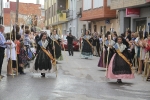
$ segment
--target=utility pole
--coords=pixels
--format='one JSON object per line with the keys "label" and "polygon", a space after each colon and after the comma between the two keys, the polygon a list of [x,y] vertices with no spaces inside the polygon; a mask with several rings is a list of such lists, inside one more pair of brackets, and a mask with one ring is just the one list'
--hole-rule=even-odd
{"label": "utility pole", "polygon": [[1,0],[0,3],[1,7],[0,8],[0,24],[3,24],[3,0]]}
{"label": "utility pole", "polygon": [[19,0],[16,0],[16,17],[15,22],[18,23],[18,16],[19,4]]}

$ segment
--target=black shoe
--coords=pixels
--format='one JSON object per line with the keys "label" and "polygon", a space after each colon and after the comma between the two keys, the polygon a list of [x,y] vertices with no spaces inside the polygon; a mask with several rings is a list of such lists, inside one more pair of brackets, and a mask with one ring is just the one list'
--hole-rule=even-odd
{"label": "black shoe", "polygon": [[27,73],[21,72],[20,73],[21,75],[25,75]]}
{"label": "black shoe", "polygon": [[45,77],[45,73],[41,73],[42,77]]}
{"label": "black shoe", "polygon": [[117,81],[118,84],[121,84],[122,82],[121,78],[120,80],[119,78]]}

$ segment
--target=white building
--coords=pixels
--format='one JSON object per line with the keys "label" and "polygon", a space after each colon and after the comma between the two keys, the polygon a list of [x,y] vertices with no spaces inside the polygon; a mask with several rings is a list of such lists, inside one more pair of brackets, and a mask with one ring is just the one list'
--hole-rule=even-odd
{"label": "white building", "polygon": [[82,10],[82,0],[69,0],[68,7],[69,5],[68,9],[69,8],[66,12],[67,14],[67,20],[69,20],[65,23],[64,23],[63,27],[64,29],[63,33],[65,34],[69,34],[70,31],[72,34],[73,35],[79,39],[80,38],[82,33],[85,28],[87,29],[88,28],[84,26],[87,26],[88,23],[85,21],[80,21],[81,14]]}

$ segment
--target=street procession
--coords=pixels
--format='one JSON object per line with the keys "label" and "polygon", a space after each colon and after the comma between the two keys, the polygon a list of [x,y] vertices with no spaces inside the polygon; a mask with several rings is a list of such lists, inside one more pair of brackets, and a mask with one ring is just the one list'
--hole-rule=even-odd
{"label": "street procession", "polygon": [[79,100],[136,100],[150,100],[150,87],[149,83],[150,79],[150,12],[150,0],[135,0],[136,2],[121,0],[120,1],[114,0],[35,0],[2,0],[0,2],[2,6],[1,8],[0,23],[0,100]]}

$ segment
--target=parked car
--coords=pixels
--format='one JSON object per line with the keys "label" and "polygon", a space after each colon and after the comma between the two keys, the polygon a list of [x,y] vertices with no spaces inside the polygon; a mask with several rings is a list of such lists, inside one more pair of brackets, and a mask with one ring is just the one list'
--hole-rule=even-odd
{"label": "parked car", "polygon": [[[67,50],[68,50],[68,46],[67,39],[66,40],[67,35],[64,35],[62,41],[61,46],[63,51],[64,49]],[[74,37],[73,42],[73,50],[75,51],[79,51],[79,39],[78,41],[76,37]]]}

